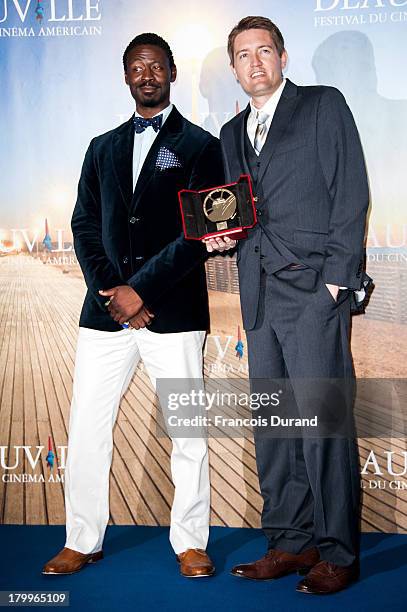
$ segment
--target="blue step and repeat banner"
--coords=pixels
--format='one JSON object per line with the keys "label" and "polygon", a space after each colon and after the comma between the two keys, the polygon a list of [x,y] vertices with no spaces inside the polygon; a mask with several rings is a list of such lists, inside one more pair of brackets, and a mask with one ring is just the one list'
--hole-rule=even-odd
{"label": "blue step and repeat banner", "polygon": [[[7,523],[56,523],[64,521],[62,488],[77,320],[85,286],[73,251],[70,221],[83,156],[91,138],[124,122],[133,113],[133,101],[124,82],[122,54],[129,41],[138,33],[152,31],[161,34],[171,45],[179,74],[172,90],[172,100],[183,114],[217,136],[222,125],[248,103],[231,72],[226,49],[227,34],[242,16],[257,14],[271,18],[283,32],[289,57],[286,76],[299,85],[323,84],[338,87],[347,99],[360,133],[369,174],[372,201],[367,238],[367,270],[376,285],[365,315],[354,318],[352,344],[357,376],[367,378],[406,378],[407,368],[407,80],[404,75],[407,52],[407,0],[205,0],[184,0],[137,2],[129,0],[0,0],[0,168],[0,204],[1,356],[0,361],[1,401],[0,424],[0,521]],[[407,529],[405,436],[360,440],[364,494],[363,525],[365,530],[400,531]],[[234,349],[241,328],[235,260],[217,256],[207,266],[212,316],[212,332],[207,341],[205,368],[207,376],[247,376],[247,359],[237,360]],[[218,524],[258,524],[260,502],[257,490],[243,468],[235,467],[236,484],[219,466],[224,453],[216,445],[211,451],[217,472],[253,507],[252,519],[241,513],[232,496],[222,495],[222,483],[212,501]],[[133,486],[137,488],[137,469],[123,477],[128,462],[119,463],[124,443],[117,431],[114,471],[118,474],[111,492],[117,499],[111,510],[113,522],[167,523],[170,502],[161,490],[163,510],[144,493],[150,512],[126,510],[121,501]],[[139,443],[129,444],[136,460],[147,469]],[[56,455],[54,467],[45,461],[50,449]],[[143,390],[138,385],[134,389],[135,403]]]}

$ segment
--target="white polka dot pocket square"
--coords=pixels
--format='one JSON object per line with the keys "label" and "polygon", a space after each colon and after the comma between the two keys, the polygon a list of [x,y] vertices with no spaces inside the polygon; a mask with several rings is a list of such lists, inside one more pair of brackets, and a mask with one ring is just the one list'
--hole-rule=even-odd
{"label": "white polka dot pocket square", "polygon": [[156,163],[156,168],[160,171],[175,168],[181,168],[182,166],[181,162],[175,153],[165,147],[161,147],[158,152]]}

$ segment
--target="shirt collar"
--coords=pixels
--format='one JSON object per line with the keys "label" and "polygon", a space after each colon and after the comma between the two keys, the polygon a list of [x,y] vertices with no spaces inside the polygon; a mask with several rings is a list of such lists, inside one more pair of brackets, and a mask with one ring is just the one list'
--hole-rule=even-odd
{"label": "shirt collar", "polygon": [[272,117],[274,114],[276,108],[281,96],[286,83],[285,77],[282,82],[275,92],[274,92],[263,106],[259,109],[254,106],[252,99],[251,98],[250,103],[251,111],[252,115],[257,116],[258,111],[261,111]]}

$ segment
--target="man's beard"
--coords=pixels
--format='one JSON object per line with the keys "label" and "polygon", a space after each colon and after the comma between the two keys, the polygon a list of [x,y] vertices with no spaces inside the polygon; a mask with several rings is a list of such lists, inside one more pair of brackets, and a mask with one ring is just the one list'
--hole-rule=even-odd
{"label": "man's beard", "polygon": [[157,99],[149,98],[145,98],[147,99],[139,100],[138,100],[144,107],[149,108],[153,108],[159,105],[162,101],[162,99],[161,98]]}

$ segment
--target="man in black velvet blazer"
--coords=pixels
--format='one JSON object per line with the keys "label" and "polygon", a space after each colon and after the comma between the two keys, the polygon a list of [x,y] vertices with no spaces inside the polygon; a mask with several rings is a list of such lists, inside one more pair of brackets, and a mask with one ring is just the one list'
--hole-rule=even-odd
{"label": "man in black velvet blazer", "polygon": [[[107,293],[100,294],[100,290],[117,287],[115,301],[117,305],[124,293],[124,300],[135,292],[155,315],[148,328],[159,333],[179,332],[209,328],[208,302],[204,264],[206,249],[199,241],[187,240],[183,237],[178,197],[178,189],[200,189],[222,183],[223,175],[219,141],[208,133],[186,120],[174,106],[149,151],[134,190],[132,174],[134,127],[133,117],[117,128],[93,139],[86,154],[78,189],[78,197],[72,219],[75,251],[82,268],[88,289],[80,319],[80,326],[107,331],[118,331],[122,326],[111,317],[105,305]],[[139,302],[135,296],[134,307],[128,305],[124,312],[126,320],[138,311]]]}
{"label": "man in black velvet blazer", "polygon": [[[223,184],[224,178],[219,141],[204,130],[186,120],[170,102],[170,84],[176,79],[176,69],[170,46],[156,34],[141,34],[128,45],[123,58],[126,82],[136,103],[136,113],[121,126],[92,140],[85,156],[72,223],[75,251],[86,281],[87,292],[81,314],[70,419],[65,493],[67,535],[65,548],[43,568],[44,574],[65,574],[79,571],[86,563],[101,560],[104,534],[109,517],[109,477],[113,444],[112,431],[121,398],[130,382],[138,362],[142,359],[153,385],[160,379],[192,379],[202,386],[203,370],[202,348],[209,323],[208,302],[204,263],[207,253],[200,241],[188,241],[183,237],[178,191],[182,189],[199,189]],[[170,540],[179,562],[182,575],[189,577],[214,575],[214,566],[205,551],[208,538],[210,505],[207,439],[172,437],[171,468],[175,491],[171,514]]]}
{"label": "man in black velvet blazer", "polygon": [[[336,88],[320,86],[300,87],[282,76],[288,58],[281,32],[268,18],[247,16],[229,34],[228,51],[235,76],[251,99],[246,109],[223,126],[220,136],[227,182],[235,181],[243,172],[251,175],[256,196],[258,223],[238,245],[237,260],[243,321],[247,336],[250,380],[253,391],[266,380],[285,379],[283,387],[293,393],[289,417],[318,417],[318,429],[294,427],[283,432],[255,430],[256,458],[263,501],[262,524],[268,543],[268,553],[260,561],[235,567],[231,572],[237,576],[255,579],[274,579],[294,571],[311,571],[297,587],[299,592],[328,594],[344,588],[359,576],[359,465],[351,410],[354,375],[349,343],[350,329],[350,299],[352,290],[360,290],[363,278],[365,222],[369,201],[368,186],[363,154],[355,123],[343,96]],[[236,243],[220,239],[208,242],[208,250],[229,248]],[[339,430],[328,426],[340,416],[348,426]],[[282,417],[286,403],[273,411]],[[335,387],[339,380],[344,402]]]}

